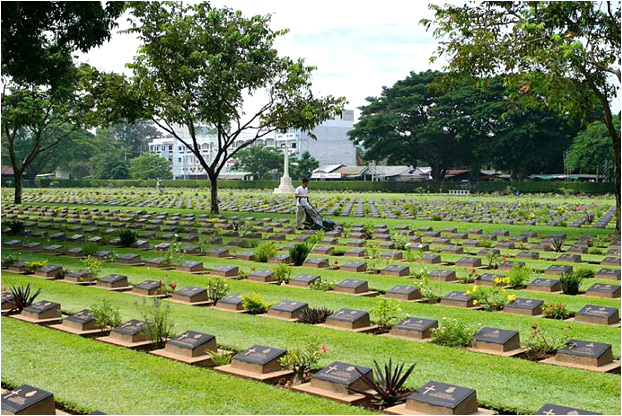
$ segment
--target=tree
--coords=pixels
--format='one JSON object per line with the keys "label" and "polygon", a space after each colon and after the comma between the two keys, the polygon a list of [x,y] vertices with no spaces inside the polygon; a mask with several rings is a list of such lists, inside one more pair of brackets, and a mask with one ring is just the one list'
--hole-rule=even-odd
{"label": "tree", "polygon": [[[602,122],[598,121],[588,125],[587,129],[581,132],[576,136],[571,145],[566,158],[566,162],[570,170],[574,172],[578,171],[582,173],[590,173],[603,175],[605,172],[609,172],[613,164],[613,156],[611,153],[611,147],[609,134],[606,125]],[[617,130],[620,131],[620,116],[614,116],[614,124]]]}
{"label": "tree", "polygon": [[111,31],[116,25],[116,20],[124,10],[124,2],[120,1],[101,2],[87,1],[74,2],[64,1],[12,1],[1,3],[1,28],[2,72],[4,76],[9,76],[18,84],[48,85],[54,88],[67,84],[75,74],[72,54],[76,51],[86,52],[110,39]]}
{"label": "tree", "polygon": [[108,128],[111,137],[123,144],[126,152],[126,157],[131,159],[139,156],[147,151],[147,144],[151,141],[162,136],[162,132],[149,120],[138,120],[132,123],[128,122],[115,123]]}
{"label": "tree", "polygon": [[166,159],[159,156],[148,153],[146,153],[131,160],[130,161],[129,173],[132,179],[170,179],[172,176],[172,163]]}
{"label": "tree", "polygon": [[304,151],[298,160],[292,165],[290,170],[292,178],[295,179],[300,180],[304,178],[310,178],[313,170],[317,169],[319,166],[319,162],[314,158],[311,155],[308,151]]}
{"label": "tree", "polygon": [[[278,130],[297,128],[307,131],[342,111],[345,99],[332,97],[316,98],[311,91],[311,74],[314,68],[306,65],[302,59],[294,61],[287,57],[279,57],[273,45],[277,38],[287,33],[286,29],[274,31],[270,28],[270,16],[244,17],[241,12],[226,8],[212,8],[207,2],[188,6],[178,2],[137,2],[133,4],[132,30],[142,43],[133,63],[128,66],[134,71],[127,92],[140,99],[145,117],[151,118],[157,125],[178,140],[195,155],[208,176],[211,184],[211,212],[219,213],[217,177],[228,160],[260,138]],[[217,148],[208,160],[201,151],[197,135],[197,126],[206,126],[217,131]],[[260,105],[246,117],[242,110],[246,97],[252,95]],[[182,126],[188,131],[188,137],[180,137],[174,126]],[[246,140],[242,145],[234,148],[233,143],[241,138],[243,132]]]}
{"label": "tree", "polygon": [[448,5],[443,6],[429,5],[435,14],[434,20],[421,20],[428,28],[435,24],[434,36],[444,39],[438,45],[437,53],[432,60],[441,55],[447,56],[448,68],[456,73],[479,77],[489,77],[501,73],[506,84],[513,91],[511,97],[524,106],[540,106],[544,97],[546,106],[561,114],[570,114],[586,121],[596,99],[603,111],[603,120],[612,142],[617,213],[616,229],[620,230],[620,132],[615,130],[610,100],[615,99],[621,80],[620,19],[621,7],[619,2],[507,2],[491,1],[458,6]]}
{"label": "tree", "polygon": [[111,152],[102,153],[104,152],[98,154],[91,159],[92,167],[92,172],[91,177],[97,179],[129,179],[129,163],[124,159],[123,155],[117,152]]}
{"label": "tree", "polygon": [[233,166],[233,169],[251,172],[256,179],[267,179],[267,174],[272,171],[277,170],[282,170],[283,166],[283,153],[274,148],[262,146],[251,146],[239,152],[236,156],[236,161]]}

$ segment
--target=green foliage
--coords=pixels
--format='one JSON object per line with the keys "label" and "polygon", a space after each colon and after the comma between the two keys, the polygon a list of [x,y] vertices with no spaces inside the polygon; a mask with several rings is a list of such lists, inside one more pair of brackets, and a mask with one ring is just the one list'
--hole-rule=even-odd
{"label": "green foliage", "polygon": [[86,242],[82,247],[82,251],[83,255],[87,256],[93,256],[100,250],[100,246],[96,243],[92,242]]}
{"label": "green foliage", "polygon": [[320,278],[312,282],[308,287],[312,290],[325,291],[329,291],[334,289],[336,285],[336,283],[332,281],[326,280],[324,280]]}
{"label": "green foliage", "polygon": [[411,392],[405,389],[404,385],[415,368],[414,363],[404,371],[404,363],[394,367],[391,358],[384,366],[382,370],[376,360],[374,360],[374,368],[372,374],[365,374],[357,369],[363,381],[369,388],[373,392],[365,391],[355,391],[360,394],[363,394],[371,399],[371,403],[383,409],[403,403]]}
{"label": "green foliage", "polygon": [[409,246],[409,240],[407,235],[399,232],[394,232],[391,237],[396,249],[399,250],[404,250],[408,248]]}
{"label": "green foliage", "polygon": [[81,260],[82,264],[85,266],[89,273],[88,277],[89,281],[93,281],[97,279],[100,271],[102,263],[98,259],[90,255],[85,257],[85,258]]}
{"label": "green foliage", "polygon": [[406,318],[406,313],[401,309],[399,301],[391,298],[381,298],[370,312],[372,319],[378,326],[380,330],[388,330]]}
{"label": "green foliage", "polygon": [[244,295],[242,299],[242,303],[243,307],[249,314],[254,315],[266,313],[268,309],[273,303],[271,302],[267,302],[263,301],[259,295],[255,293],[251,295]]}
{"label": "green foliage", "polygon": [[212,279],[208,279],[206,283],[207,295],[208,300],[216,302],[228,295],[229,291],[229,287],[224,278],[216,278]]}
{"label": "green foliage", "polygon": [[19,262],[19,257],[20,259],[21,253],[19,252],[8,252],[6,255],[2,256],[1,263],[2,267],[8,267],[13,265]]}
{"label": "green foliage", "polygon": [[171,315],[170,307],[158,300],[148,301],[143,299],[143,303],[139,307],[140,312],[145,325],[148,340],[155,342],[155,348],[163,348],[166,340],[175,337],[174,328],[175,325]]}
{"label": "green foliage", "polygon": [[319,166],[319,162],[314,158],[311,155],[308,151],[303,152],[298,160],[294,162],[290,168],[290,173],[293,179],[300,180],[304,178],[310,178],[313,170],[317,169]]}
{"label": "green foliage", "polygon": [[521,289],[527,287],[528,281],[531,271],[530,269],[517,263],[512,265],[512,267],[508,275],[509,279],[509,284],[512,289]]}
{"label": "green foliage", "polygon": [[17,220],[6,222],[9,228],[12,235],[18,235],[23,234],[25,230],[25,226],[23,222],[18,220]]}
{"label": "green foliage", "polygon": [[38,296],[41,292],[40,288],[33,292],[30,283],[25,286],[10,286],[9,292],[13,295],[13,299],[11,302],[13,306],[10,312],[21,312],[25,308],[32,305]]}
{"label": "green foliage", "polygon": [[564,347],[568,340],[568,336],[554,336],[548,333],[540,326],[536,323],[531,326],[532,330],[528,337],[521,342],[522,346],[527,349],[526,353],[528,358],[532,360],[539,360],[547,357],[547,356],[555,354],[558,350]]}
{"label": "green foliage", "polygon": [[252,173],[255,179],[269,179],[273,178],[268,174],[272,171],[283,171],[283,153],[275,148],[262,146],[250,146],[237,153],[235,162],[232,168],[236,170],[246,171]]}
{"label": "green foliage", "polygon": [[477,331],[477,328],[472,327],[455,319],[452,319],[444,317],[439,324],[438,328],[432,328],[432,338],[434,343],[450,347],[467,347],[472,341],[473,337]]}
{"label": "green foliage", "polygon": [[326,345],[320,343],[318,338],[310,338],[300,347],[289,349],[285,356],[281,357],[279,361],[283,367],[294,372],[293,385],[297,385],[303,382],[308,374],[311,368],[318,363],[322,355],[326,353],[328,349]]}
{"label": "green foliage", "polygon": [[269,259],[275,256],[277,252],[277,248],[274,242],[269,241],[258,245],[258,246],[254,252],[255,261],[265,263],[267,263]]}
{"label": "green foliage", "polygon": [[293,266],[302,266],[302,265],[308,256],[311,251],[311,245],[304,243],[297,243],[289,250],[289,254],[292,260]]}
{"label": "green foliage", "polygon": [[507,295],[505,290],[498,287],[484,288],[477,285],[474,285],[471,289],[466,291],[466,295],[471,295],[474,299],[473,305],[480,306],[487,311],[495,311],[503,309],[508,302],[517,298],[513,295]]}
{"label": "green foliage", "polygon": [[226,351],[222,352],[214,351],[208,351],[209,354],[211,359],[214,366],[222,366],[230,364],[234,355],[234,353]]}
{"label": "green foliage", "polygon": [[578,269],[573,272],[574,274],[582,279],[589,279],[594,278],[595,274],[594,270],[583,268],[579,268],[581,269]]}
{"label": "green foliage", "polygon": [[[603,175],[606,171],[610,171],[613,166],[613,160],[611,148],[611,137],[606,125],[599,120],[588,125],[587,129],[581,132],[576,136],[571,145],[566,157],[566,162],[570,170],[574,172],[598,174]],[[620,129],[620,118],[617,114],[614,118],[614,125],[619,135]]]}
{"label": "green foliage", "polygon": [[121,229],[123,230],[119,230],[118,234],[120,241],[121,246],[124,247],[129,247],[133,245],[137,240],[137,233],[131,230],[127,229]]}
{"label": "green foliage", "polygon": [[578,295],[580,287],[583,279],[583,275],[575,272],[569,272],[571,273],[562,274],[559,279],[562,289],[563,293],[569,295]]}
{"label": "green foliage", "polygon": [[273,277],[280,285],[288,283],[291,277],[292,269],[287,265],[283,263],[279,263],[278,265],[274,267],[273,272]]}
{"label": "green foliage", "polygon": [[37,271],[39,269],[46,266],[47,264],[47,260],[39,260],[37,261],[29,261],[24,263],[24,269],[29,273],[33,273]]}
{"label": "green foliage", "polygon": [[172,175],[172,162],[159,156],[148,153],[146,153],[130,160],[129,174],[132,179],[169,179]]}
{"label": "green foliage", "polygon": [[114,152],[103,153],[103,152],[95,156],[91,159],[92,167],[91,177],[98,179],[127,179],[130,177],[129,172],[129,167],[128,163],[124,158],[122,154]]}
{"label": "green foliage", "polygon": [[101,300],[89,307],[89,311],[93,314],[96,324],[99,329],[110,328],[118,326],[122,323],[121,315],[118,309],[113,307],[110,301],[106,300]]}
{"label": "green foliage", "polygon": [[332,310],[325,308],[312,308],[308,307],[303,310],[299,319],[300,323],[310,324],[314,325],[324,323],[327,319],[333,312]]}
{"label": "green foliage", "polygon": [[564,320],[574,316],[573,312],[569,311],[563,303],[545,302],[543,305],[543,313],[546,318],[551,319]]}

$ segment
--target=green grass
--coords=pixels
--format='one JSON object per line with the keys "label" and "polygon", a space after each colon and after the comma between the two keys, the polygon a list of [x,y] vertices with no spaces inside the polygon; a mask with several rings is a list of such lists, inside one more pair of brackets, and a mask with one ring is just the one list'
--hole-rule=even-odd
{"label": "green grass", "polygon": [[[617,414],[620,410],[619,394],[620,376],[559,367],[516,359],[491,356],[459,349],[363,334],[358,334],[275,320],[259,316],[242,315],[212,309],[170,304],[178,332],[191,329],[215,334],[220,344],[238,349],[244,349],[255,343],[285,348],[298,346],[306,336],[316,336],[329,347],[329,353],[321,360],[321,366],[336,360],[370,366],[373,359],[383,362],[390,359],[418,364],[407,386],[415,389],[431,379],[477,389],[479,403],[490,407],[523,413],[533,413],[544,403],[555,403],[598,411],[608,414]],[[108,299],[120,310],[124,319],[139,318],[136,304],[141,299],[125,293],[112,293],[92,288],[81,287],[6,273],[3,277],[3,284],[10,284],[31,282],[44,289],[42,299],[60,302],[64,310],[75,312],[89,306],[100,299]],[[244,282],[231,282],[234,290],[249,288],[269,299],[305,299],[313,306],[349,306],[368,309],[375,300],[350,297],[346,295],[329,296],[323,293]],[[519,329],[527,326],[531,320],[524,317],[501,314],[493,314],[449,308],[409,304],[406,309],[412,314],[429,316],[490,317],[491,321],[482,321],[482,324]],[[573,324],[573,331],[591,339],[600,334],[607,334],[608,340],[619,339],[619,329]],[[132,269],[128,266],[114,266],[115,271],[128,273],[135,282],[149,275],[156,278],[167,272]],[[182,284],[198,283],[206,277],[185,276],[176,280]],[[26,382],[22,369],[15,370],[17,374],[5,371],[3,366],[3,378],[19,377]],[[564,323],[538,320],[545,328],[561,328]],[[15,350],[20,343],[5,345],[5,350],[19,355]],[[139,412],[127,403],[123,408],[125,412]],[[134,385],[126,380],[123,385]],[[104,388],[102,394],[108,394]]]}
{"label": "green grass", "polygon": [[2,322],[2,381],[13,385],[30,384],[54,393],[55,399],[68,408],[83,411],[99,410],[111,414],[330,414],[364,414],[364,409],[339,404],[323,399],[187,365],[151,355],[114,346],[3,317]]}

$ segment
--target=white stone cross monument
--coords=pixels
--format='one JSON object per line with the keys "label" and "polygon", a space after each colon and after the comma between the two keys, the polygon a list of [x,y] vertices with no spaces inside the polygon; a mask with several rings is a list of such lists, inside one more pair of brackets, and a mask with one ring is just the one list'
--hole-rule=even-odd
{"label": "white stone cross monument", "polygon": [[289,175],[288,164],[288,156],[289,150],[286,145],[284,149],[284,171],[283,175],[280,180],[280,184],[279,187],[274,189],[274,194],[288,194],[292,195],[296,192],[292,184],[292,181]]}

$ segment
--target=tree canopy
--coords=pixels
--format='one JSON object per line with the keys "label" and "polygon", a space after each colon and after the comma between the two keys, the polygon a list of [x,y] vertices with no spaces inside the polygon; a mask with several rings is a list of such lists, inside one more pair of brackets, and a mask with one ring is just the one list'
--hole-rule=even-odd
{"label": "tree canopy", "polygon": [[146,153],[130,160],[129,172],[131,179],[169,179],[172,177],[171,166],[171,162],[166,159],[156,155],[148,153]]}
{"label": "tree canopy", "polygon": [[[606,125],[600,121],[589,124],[588,128],[581,132],[576,136],[571,145],[566,158],[566,162],[570,170],[574,172],[597,174],[610,178],[611,172],[613,165],[613,158],[609,134]],[[614,116],[614,124],[617,130],[620,131],[620,116]]]}
{"label": "tree canopy", "polygon": [[304,151],[301,155],[299,159],[293,162],[290,168],[290,174],[293,179],[301,180],[304,178],[310,178],[313,170],[317,169],[319,166],[319,162],[314,158],[311,155],[308,151]]}
{"label": "tree canopy", "polygon": [[236,160],[233,166],[233,169],[247,171],[253,174],[254,178],[259,180],[264,179],[272,179],[267,176],[273,171],[283,171],[283,153],[275,148],[262,146],[251,146],[239,152],[236,156]]}

